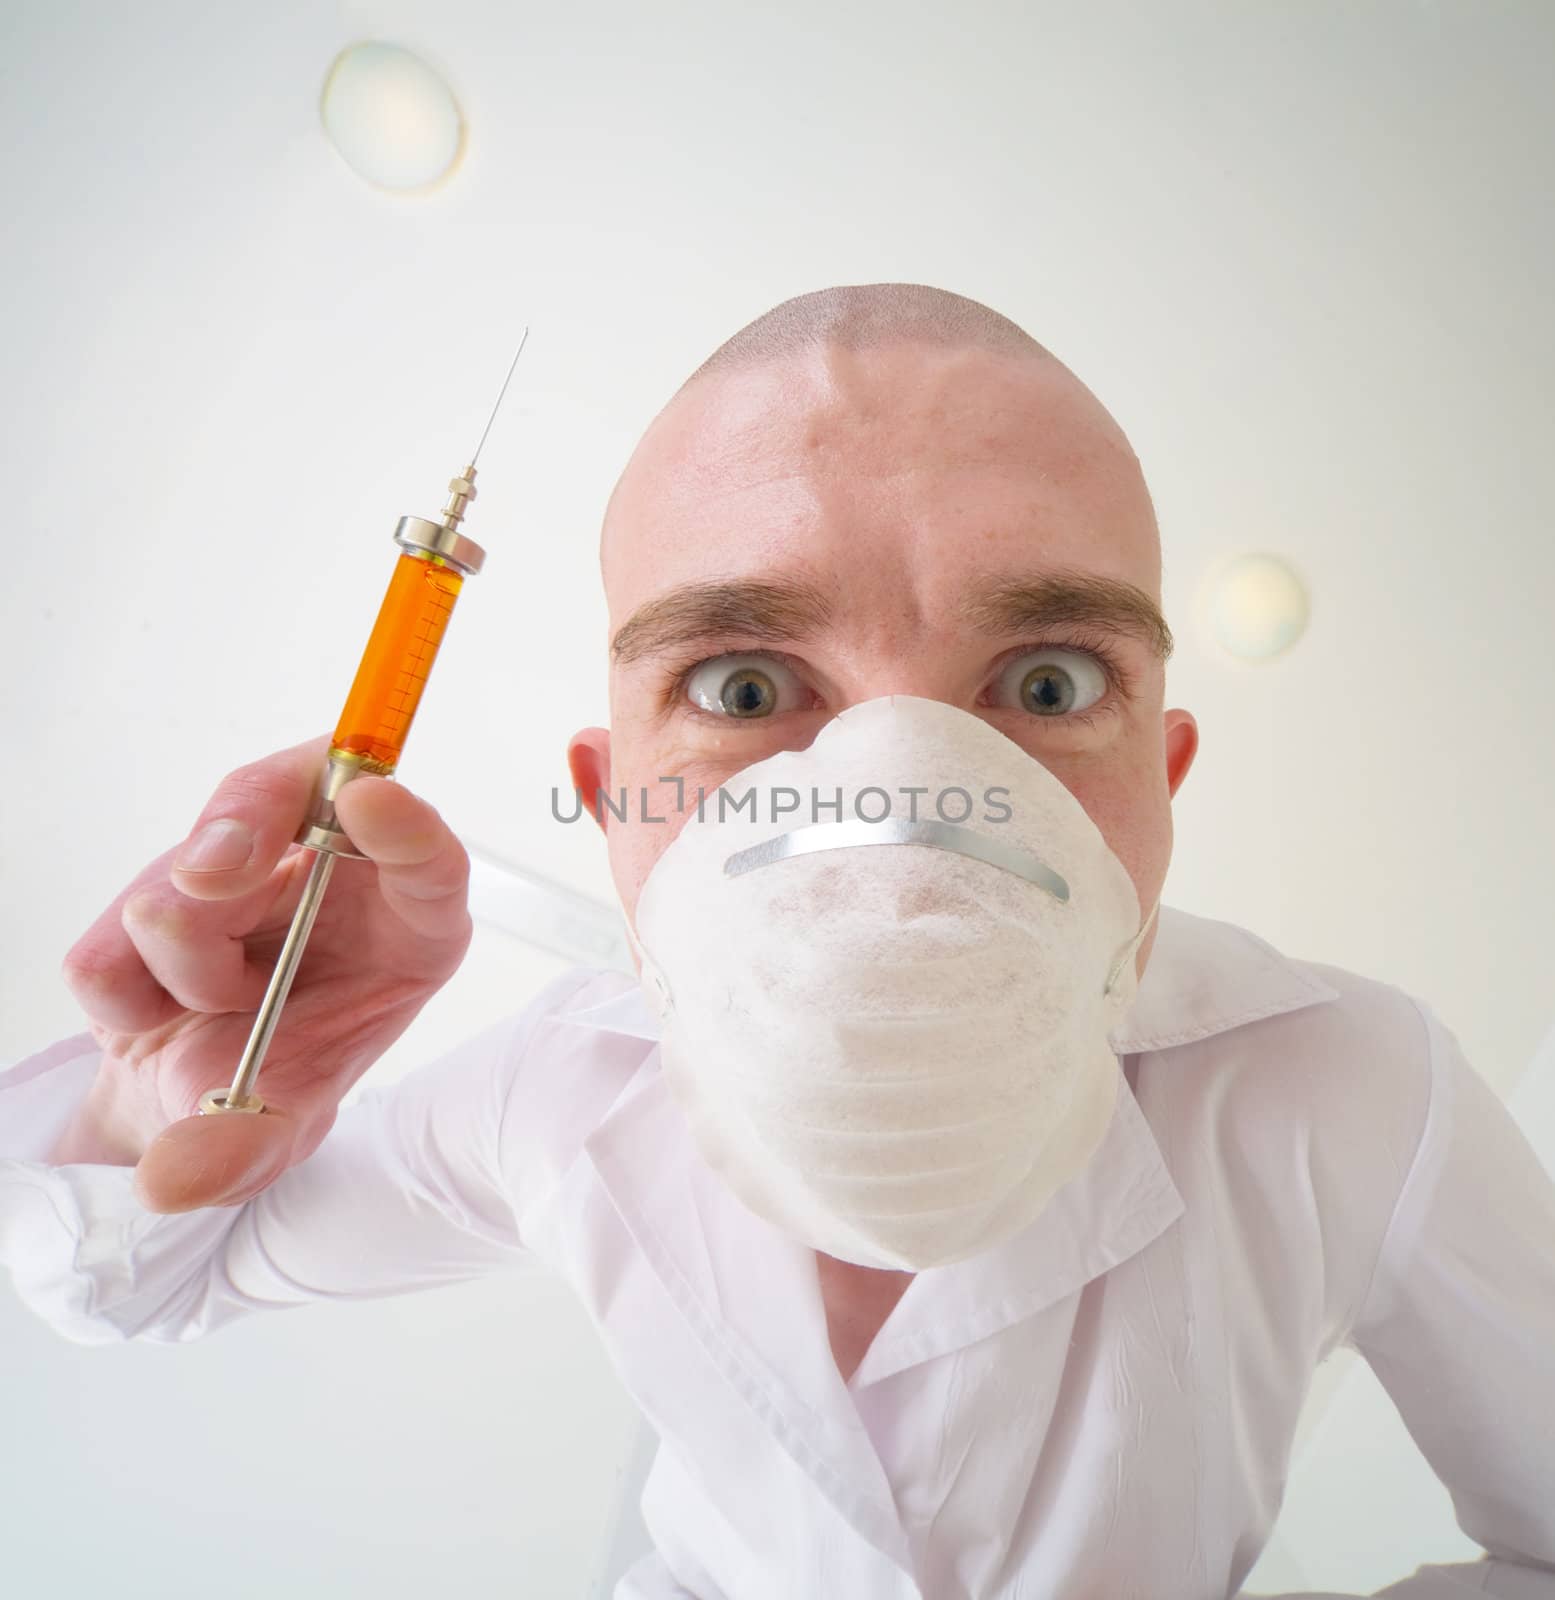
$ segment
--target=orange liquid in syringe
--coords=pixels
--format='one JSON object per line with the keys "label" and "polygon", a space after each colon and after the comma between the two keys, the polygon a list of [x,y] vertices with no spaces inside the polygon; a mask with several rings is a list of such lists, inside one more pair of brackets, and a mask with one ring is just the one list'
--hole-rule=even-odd
{"label": "orange liquid in syringe", "polygon": [[464,578],[458,570],[433,558],[404,553],[399,559],[333,738],[334,750],[363,756],[362,772],[386,776],[394,771]]}

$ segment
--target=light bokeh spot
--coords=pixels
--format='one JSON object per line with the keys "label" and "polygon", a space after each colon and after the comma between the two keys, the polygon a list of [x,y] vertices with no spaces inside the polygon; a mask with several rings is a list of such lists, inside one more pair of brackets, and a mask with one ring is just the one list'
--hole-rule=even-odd
{"label": "light bokeh spot", "polygon": [[1310,611],[1307,587],[1288,563],[1270,554],[1248,554],[1233,559],[1210,582],[1207,608],[1209,625],[1215,644],[1232,656],[1247,661],[1268,661],[1288,651],[1304,634]]}
{"label": "light bokeh spot", "polygon": [[409,50],[377,40],[350,46],[336,58],[324,83],[320,114],[329,139],[353,171],[372,185],[392,191],[423,189],[440,182],[456,164],[463,148],[463,125],[459,107],[449,87],[429,65]]}

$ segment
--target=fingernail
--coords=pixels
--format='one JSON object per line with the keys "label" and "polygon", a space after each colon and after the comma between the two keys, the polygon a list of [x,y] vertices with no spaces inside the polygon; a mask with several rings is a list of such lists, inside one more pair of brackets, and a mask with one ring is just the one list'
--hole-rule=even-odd
{"label": "fingernail", "polygon": [[245,865],[251,856],[255,843],[253,834],[247,825],[235,819],[221,819],[208,824],[190,840],[176,858],[174,864],[179,869],[189,871],[231,870]]}

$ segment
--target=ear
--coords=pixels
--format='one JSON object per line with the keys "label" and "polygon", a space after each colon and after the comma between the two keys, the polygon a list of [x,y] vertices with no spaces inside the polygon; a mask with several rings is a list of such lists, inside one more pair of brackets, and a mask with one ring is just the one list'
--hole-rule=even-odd
{"label": "ear", "polygon": [[572,737],[567,748],[567,763],[575,788],[603,831],[607,828],[608,807],[601,805],[597,796],[602,789],[608,793],[610,781],[610,737],[608,729],[595,727],[581,730]]}
{"label": "ear", "polygon": [[1175,796],[1193,761],[1198,747],[1198,733],[1196,721],[1190,712],[1180,709],[1173,709],[1164,714],[1164,735],[1169,795]]}

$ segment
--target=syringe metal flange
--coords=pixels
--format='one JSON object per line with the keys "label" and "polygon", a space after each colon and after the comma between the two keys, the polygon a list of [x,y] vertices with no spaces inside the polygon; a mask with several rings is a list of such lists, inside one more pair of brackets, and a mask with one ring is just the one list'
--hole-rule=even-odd
{"label": "syringe metal flange", "polygon": [[369,758],[358,753],[332,751],[328,757],[309,813],[303,825],[294,837],[294,842],[315,850],[364,861],[371,859],[356,850],[353,843],[339,823],[335,807],[335,799],[345,784],[360,775]]}
{"label": "syringe metal flange", "polygon": [[466,575],[478,575],[484,563],[485,551],[479,544],[445,524],[414,516],[400,518],[394,533],[395,542],[408,551],[436,555]]}

